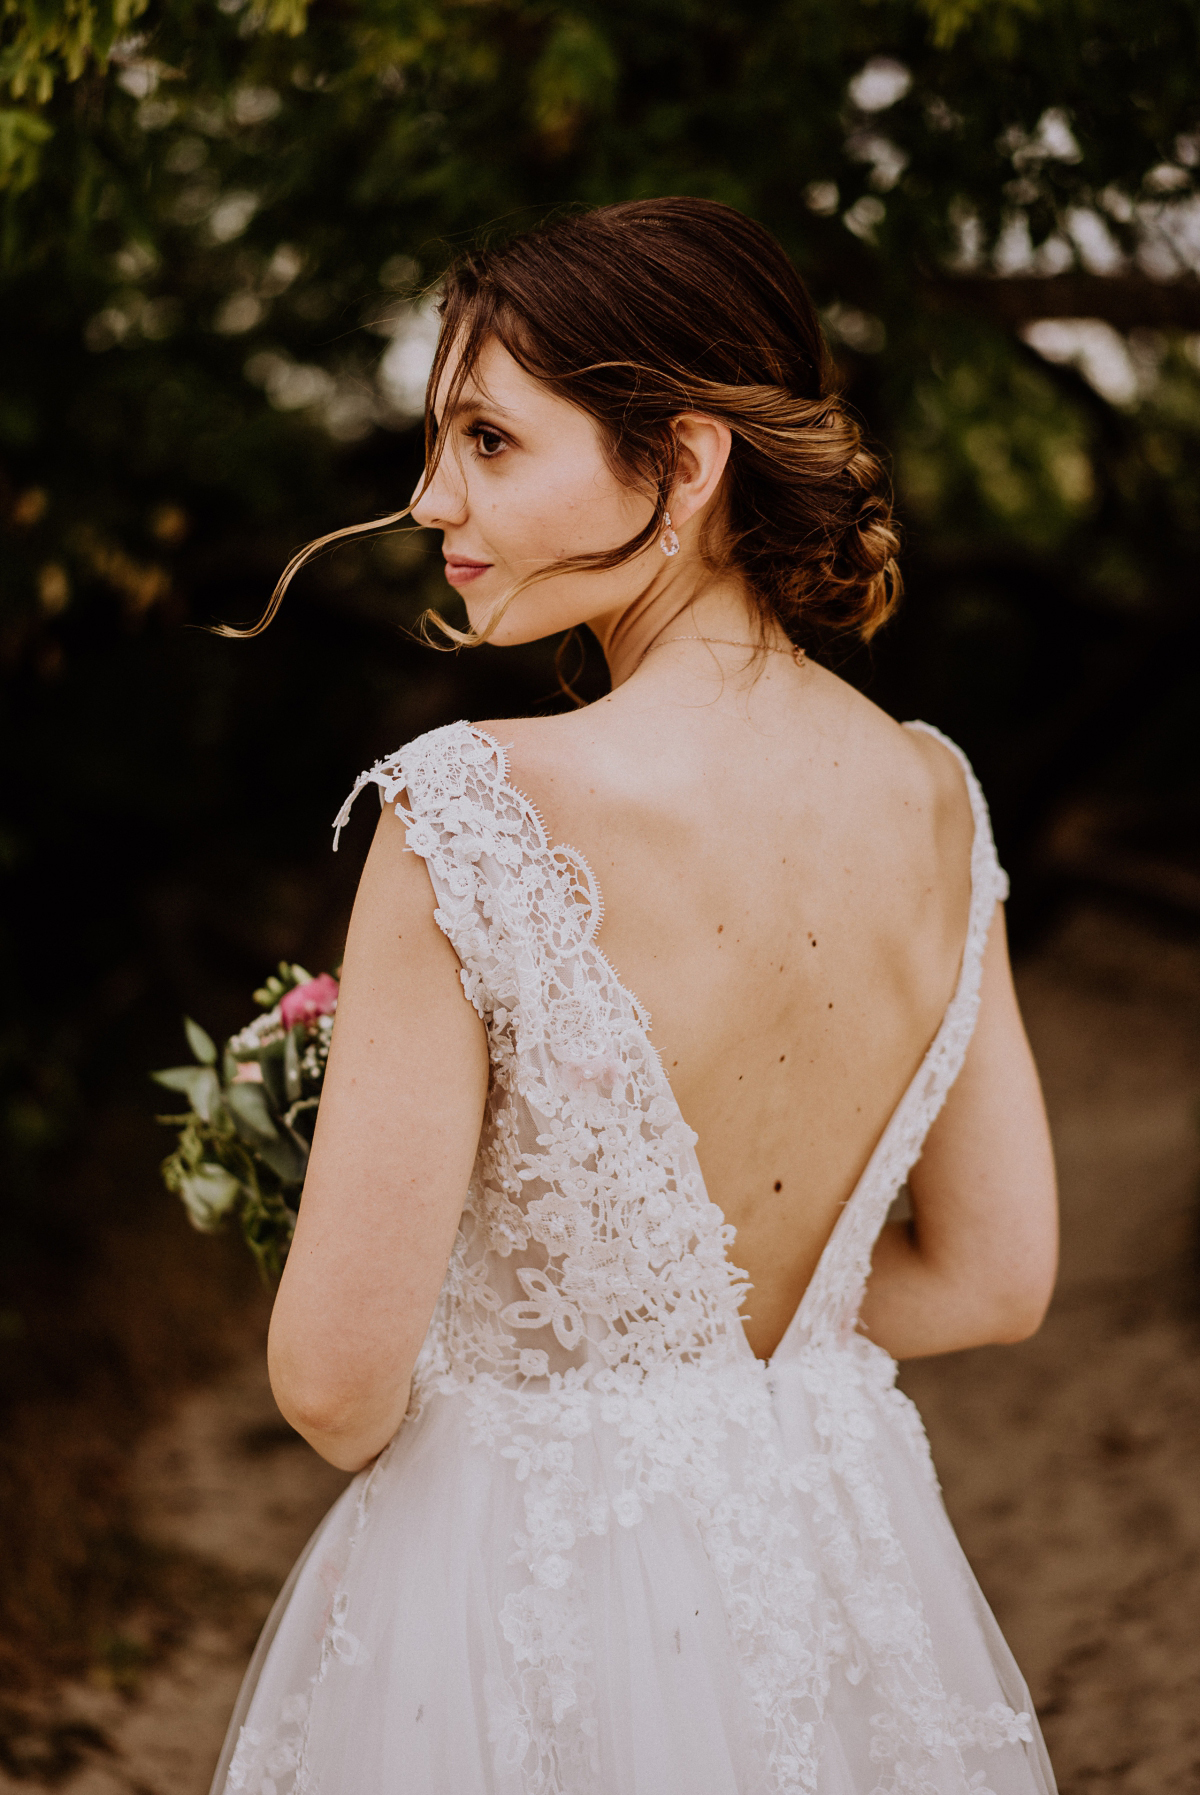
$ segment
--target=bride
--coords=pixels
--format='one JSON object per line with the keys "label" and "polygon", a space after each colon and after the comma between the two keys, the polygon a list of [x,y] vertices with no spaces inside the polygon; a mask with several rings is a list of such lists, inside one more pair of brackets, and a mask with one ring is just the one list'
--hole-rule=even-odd
{"label": "bride", "polygon": [[[1056,1261],[1054,1175],[1039,1087],[1013,994],[1000,904],[1006,889],[979,789],[960,752],[926,724],[898,725],[803,651],[831,627],[872,634],[895,601],[895,541],[882,474],[837,398],[812,303],[782,250],[759,226],[713,202],[675,199],[613,205],[460,258],[447,277],[416,523],[441,532],[447,579],[465,598],[472,642],[522,643],[586,624],[607,656],[612,692],[574,714],[435,729],[365,772],[384,806],[351,921],[334,1041],[298,1227],[272,1317],[269,1367],[281,1411],[327,1460],[357,1474],[293,1572],[252,1663],[213,1789],[222,1795],[1044,1795],[1054,1783],[1026,1690],[946,1520],[917,1412],[895,1388],[895,1359],[1025,1338],[1043,1318]],[[912,1219],[887,1219],[906,1184]]]}

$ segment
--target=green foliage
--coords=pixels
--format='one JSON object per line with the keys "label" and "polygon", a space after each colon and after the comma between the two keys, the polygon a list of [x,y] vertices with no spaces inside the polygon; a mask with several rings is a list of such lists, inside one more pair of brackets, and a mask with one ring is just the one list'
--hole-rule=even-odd
{"label": "green foliage", "polygon": [[0,108],[0,189],[7,188],[19,193],[33,184],[39,172],[41,148],[53,134],[53,126],[31,109]]}
{"label": "green foliage", "polygon": [[221,1055],[207,1032],[186,1016],[183,1027],[197,1064],[160,1070],[150,1075],[159,1086],[187,1097],[188,1111],[158,1119],[180,1131],[176,1147],[163,1164],[164,1182],[182,1201],[192,1225],[202,1232],[217,1232],[234,1217],[267,1282],[281,1273],[294,1228],[330,1041],[331,1013],[285,1027],[277,1004],[287,991],[309,983],[309,975],[298,965],[283,962],[254,997],[267,1014],[227,1043]]}
{"label": "green foliage", "polygon": [[41,106],[51,98],[57,79],[78,80],[91,65],[104,71],[118,39],[146,10],[149,0],[74,0],[41,0],[40,4],[24,4],[19,0],[5,0],[0,12],[0,82],[17,100],[28,94]]}
{"label": "green foliage", "polygon": [[184,1018],[184,1025],[188,1043],[197,1061],[206,1066],[214,1066],[217,1056],[216,1046],[206,1032],[190,1018]]}
{"label": "green foliage", "polygon": [[564,12],[553,21],[530,77],[530,116],[538,137],[552,156],[569,152],[588,123],[609,111],[616,93],[619,71],[614,51],[598,24],[576,13]]}
{"label": "green foliage", "polygon": [[1042,0],[920,0],[920,10],[928,16],[931,25],[930,40],[936,50],[950,50],[964,31],[986,34],[992,48],[1012,58],[1021,43],[1021,26],[1047,11]]}
{"label": "green foliage", "polygon": [[903,503],[913,522],[933,521],[946,551],[1019,538],[1030,550],[1061,551],[1095,518],[1096,478],[1092,460],[1092,434],[1079,410],[1063,403],[1054,381],[1031,358],[1014,357],[1003,342],[974,339],[945,346],[937,369],[914,389],[914,404],[896,441],[896,475]]}
{"label": "green foliage", "polygon": [[[491,661],[436,663],[399,634],[439,587],[419,540],[344,552],[304,576],[269,644],[212,644],[184,625],[252,618],[298,542],[404,502],[420,461],[412,398],[379,379],[406,331],[427,328],[416,303],[461,241],[521,227],[562,207],[665,192],[707,194],[748,210],[778,234],[816,293],[849,397],[894,455],[907,542],[908,604],[877,656],[886,700],[954,722],[997,783],[1061,738],[1045,716],[1025,757],[1007,752],[1051,666],[1075,718],[1102,702],[1083,647],[1123,621],[1126,654],[1192,626],[1200,535],[1200,288],[1188,262],[1200,159],[1200,11],[1161,0],[672,0],[347,0],[335,9],[259,0],[4,0],[0,38],[0,670],[6,696],[0,743],[10,777],[0,818],[15,1023],[3,1036],[13,1142],[55,1141],[81,1049],[54,1020],[80,1001],[52,950],[22,957],[17,944],[77,926],[55,894],[71,885],[73,829],[113,864],[83,960],[96,982],[139,952],[127,923],[155,866],[198,888],[195,841],[251,872],[318,849],[314,795],[395,738],[468,709],[496,715],[527,689],[489,687]],[[1110,319],[1137,375],[1136,392],[1106,399],[1073,363],[1036,354],[1020,333],[1047,315]],[[291,723],[296,680],[318,690],[303,729]],[[1084,754],[1112,754],[1113,733],[1095,729]],[[1004,616],[1005,658],[979,620]],[[264,935],[254,954],[308,951]],[[970,732],[992,718],[995,748]]]}
{"label": "green foliage", "polygon": [[[0,463],[8,469],[13,556],[0,595],[36,653],[47,619],[105,592],[136,618],[188,596],[197,521],[219,517],[218,536],[339,521],[337,459],[407,423],[375,383],[384,339],[465,232],[522,224],[559,204],[665,191],[708,193],[750,210],[780,234],[828,308],[847,377],[887,439],[940,401],[932,354],[947,304],[968,316],[966,355],[1025,357],[991,318],[985,274],[992,248],[1027,229],[1031,247],[1077,262],[1071,219],[1086,211],[1117,257],[1136,253],[1149,175],[1168,166],[1172,206],[1187,200],[1197,105],[1193,86],[1200,22],[1190,9],[1158,4],[1131,14],[1115,0],[825,0],[658,0],[560,8],[540,0],[360,0],[307,21],[297,5],[164,0],[148,11],[8,4],[4,69],[27,103],[0,114],[0,160],[8,170],[2,233],[6,338],[15,351],[0,410]],[[908,82],[891,103],[855,102],[853,81],[873,58],[900,65]],[[1061,511],[1061,483],[1048,464],[1036,477],[1033,505]],[[1020,535],[1032,508],[995,503],[989,520]],[[1050,373],[1060,410],[1078,414],[1077,395]],[[1091,429],[1063,417],[1055,433]]]}

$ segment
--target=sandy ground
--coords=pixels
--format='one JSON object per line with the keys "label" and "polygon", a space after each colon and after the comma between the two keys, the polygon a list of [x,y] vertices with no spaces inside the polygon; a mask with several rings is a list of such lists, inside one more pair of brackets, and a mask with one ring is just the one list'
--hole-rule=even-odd
{"label": "sandy ground", "polygon": [[[902,1380],[925,1414],[952,1519],[1032,1687],[1064,1795],[1167,1795],[1200,1790],[1200,1293],[1197,1204],[1200,1181],[1200,946],[1160,938],[1142,925],[1084,908],[1020,969],[1020,988],[1051,1111],[1063,1187],[1064,1247],[1061,1283],[1047,1326],[1033,1342],[908,1366]],[[137,1473],[144,1537],[211,1568],[211,1594],[197,1599],[195,1618],[166,1662],[119,1688],[72,1684],[58,1692],[53,1719],[85,1762],[54,1784],[67,1795],[204,1795],[254,1634],[294,1556],[344,1481],[291,1434],[273,1409],[257,1340],[222,1381],[191,1395],[141,1449]],[[0,1774],[0,1791],[30,1790],[31,1782]]]}

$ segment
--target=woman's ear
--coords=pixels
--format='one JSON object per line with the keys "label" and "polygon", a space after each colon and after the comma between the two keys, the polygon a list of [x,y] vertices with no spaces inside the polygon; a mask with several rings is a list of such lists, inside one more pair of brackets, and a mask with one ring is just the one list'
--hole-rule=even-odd
{"label": "woman's ear", "polygon": [[697,412],[679,414],[672,422],[678,445],[677,472],[670,499],[672,523],[677,530],[703,509],[716,491],[728,462],[732,439],[730,428],[718,419]]}

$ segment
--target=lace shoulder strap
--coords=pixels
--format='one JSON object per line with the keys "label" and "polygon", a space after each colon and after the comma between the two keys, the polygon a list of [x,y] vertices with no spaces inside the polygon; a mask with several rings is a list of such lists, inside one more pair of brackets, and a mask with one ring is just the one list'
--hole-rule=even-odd
{"label": "lace shoulder strap", "polygon": [[436,899],[435,920],[460,957],[465,994],[488,1025],[503,1028],[522,1000],[526,1027],[537,1022],[530,1012],[530,972],[545,961],[547,948],[557,956],[570,956],[589,944],[599,925],[599,901],[587,863],[564,849],[551,848],[536,809],[508,782],[506,755],[495,739],[462,720],[422,735],[362,773],[336,818],[334,848],[359,793],[370,783],[379,787],[381,805],[391,803],[406,828],[407,847],[425,860]]}

